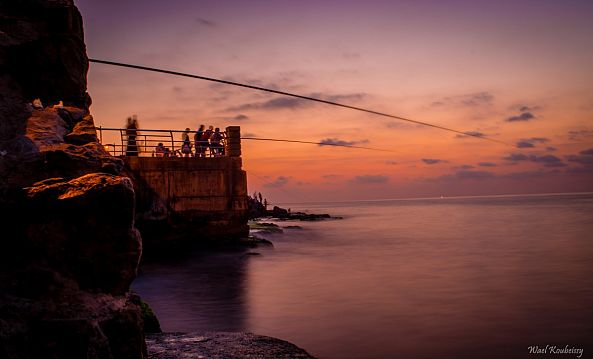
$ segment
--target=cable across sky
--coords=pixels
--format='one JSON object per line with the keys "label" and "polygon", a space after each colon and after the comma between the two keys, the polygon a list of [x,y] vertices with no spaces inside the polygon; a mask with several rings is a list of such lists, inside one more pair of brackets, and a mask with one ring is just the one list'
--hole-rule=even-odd
{"label": "cable across sky", "polygon": [[[430,127],[455,133],[460,135],[472,137],[507,145],[511,145],[503,141],[487,137],[483,135],[469,132],[462,131],[442,126],[425,122],[414,120],[404,117],[389,114],[377,111],[321,99],[267,88],[214,78],[198,75],[179,72],[168,70],[137,65],[96,59],[89,59],[89,62],[154,72],[209,81],[267,92],[326,104],[368,113],[380,116],[386,117]],[[269,140],[282,141],[286,142],[307,143],[326,145],[321,143],[301,141],[266,139]],[[371,149],[373,148],[358,147],[358,148]],[[356,146],[343,146],[346,147],[352,147],[356,148]]]}
{"label": "cable across sky", "polygon": [[277,139],[268,138],[248,137],[241,137],[242,140],[257,140],[264,141],[283,142],[294,143],[309,144],[313,144],[321,146],[331,146],[353,148],[358,149],[362,149],[376,151],[398,153],[395,151],[386,149],[382,149],[370,147],[359,146],[348,144],[335,143],[327,142],[318,142],[297,140]]}

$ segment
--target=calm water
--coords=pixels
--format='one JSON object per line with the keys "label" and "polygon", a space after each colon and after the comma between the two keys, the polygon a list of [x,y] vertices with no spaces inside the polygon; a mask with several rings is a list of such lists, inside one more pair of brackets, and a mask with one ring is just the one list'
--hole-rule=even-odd
{"label": "calm water", "polygon": [[[583,358],[593,357],[593,282],[593,195],[576,195],[470,198],[341,203],[318,205],[291,205],[292,210],[307,209],[314,213],[330,213],[345,219],[319,222],[278,222],[281,226],[298,225],[304,229],[285,229],[284,235],[267,235],[275,247],[254,249],[260,256],[247,255],[243,252],[219,252],[187,254],[183,260],[146,266],[133,286],[154,308],[165,331],[248,331],[281,338],[299,345],[320,358],[509,358],[546,357],[528,354],[528,346],[554,345],[584,348]],[[563,354],[554,358],[574,358],[575,354]]]}

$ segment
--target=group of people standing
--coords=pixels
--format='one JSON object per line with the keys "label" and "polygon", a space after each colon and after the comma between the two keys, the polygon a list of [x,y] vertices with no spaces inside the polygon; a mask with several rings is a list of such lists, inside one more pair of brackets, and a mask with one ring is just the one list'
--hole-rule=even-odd
{"label": "group of people standing", "polygon": [[210,125],[206,130],[205,125],[200,125],[199,129],[193,134],[193,144],[191,140],[191,132],[190,128],[186,128],[182,135],[182,141],[181,154],[185,157],[211,157],[219,157],[224,155],[224,133],[219,131],[221,130]]}
{"label": "group of people standing", "polygon": [[[189,127],[182,132],[181,144],[180,149],[172,151],[161,142],[154,148],[153,156],[160,157],[217,157],[224,156],[225,152],[224,142],[225,140],[225,134],[213,126],[209,126],[207,130],[205,125],[201,125],[194,134]],[[139,132],[139,126],[137,116],[128,117],[125,132],[127,140],[126,151],[126,156],[138,156],[139,152],[139,147],[137,139]]]}
{"label": "group of people standing", "polygon": [[156,157],[217,157],[224,156],[224,133],[220,132],[220,128],[215,128],[211,125],[207,130],[204,125],[200,125],[199,129],[192,136],[192,132],[190,128],[186,128],[182,135],[181,148],[173,153],[161,143],[158,144],[155,149],[155,153]]}

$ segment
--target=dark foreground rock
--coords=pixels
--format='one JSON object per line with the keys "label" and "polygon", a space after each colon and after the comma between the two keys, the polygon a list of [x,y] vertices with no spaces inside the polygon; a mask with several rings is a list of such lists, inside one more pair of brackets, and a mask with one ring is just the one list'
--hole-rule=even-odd
{"label": "dark foreground rock", "polygon": [[119,175],[123,162],[109,155],[98,142],[93,119],[89,112],[90,98],[86,91],[87,60],[81,16],[72,0],[0,0],[0,229],[0,358],[14,359],[43,358],[141,359],[146,357],[139,297],[129,294],[129,285],[135,277],[141,253],[141,239],[134,225],[134,193],[130,180]]}
{"label": "dark foreground rock", "polygon": [[216,332],[208,332],[206,333],[168,333],[147,335],[146,341],[148,349],[148,359],[196,359],[200,358],[217,359],[249,359],[314,358],[304,350],[288,342],[270,337],[257,335],[250,333]]}

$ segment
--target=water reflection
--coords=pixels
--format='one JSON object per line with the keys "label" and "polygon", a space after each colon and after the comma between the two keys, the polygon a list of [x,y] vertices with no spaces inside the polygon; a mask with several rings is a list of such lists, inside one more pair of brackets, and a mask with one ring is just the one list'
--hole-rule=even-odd
{"label": "water reflection", "polygon": [[244,252],[230,251],[224,252],[195,252],[190,254],[184,259],[177,259],[164,262],[143,265],[142,272],[132,285],[132,289],[141,294],[142,298],[150,304],[160,320],[163,331],[245,331],[246,304],[245,289],[246,266],[249,259]]}
{"label": "water reflection", "polygon": [[302,230],[285,229],[284,235],[270,235],[274,248],[257,248],[262,256],[246,256],[241,252],[198,253],[189,255],[187,260],[148,266],[133,286],[154,308],[166,331],[206,331],[213,330],[248,331],[281,338],[293,342],[320,358],[520,358],[530,357],[527,347],[537,345],[576,346],[590,353],[593,334],[593,247],[590,242],[593,231],[593,197],[568,196],[548,198],[477,199],[339,204],[329,208],[312,208],[313,212],[341,215],[345,220],[301,223]]}

